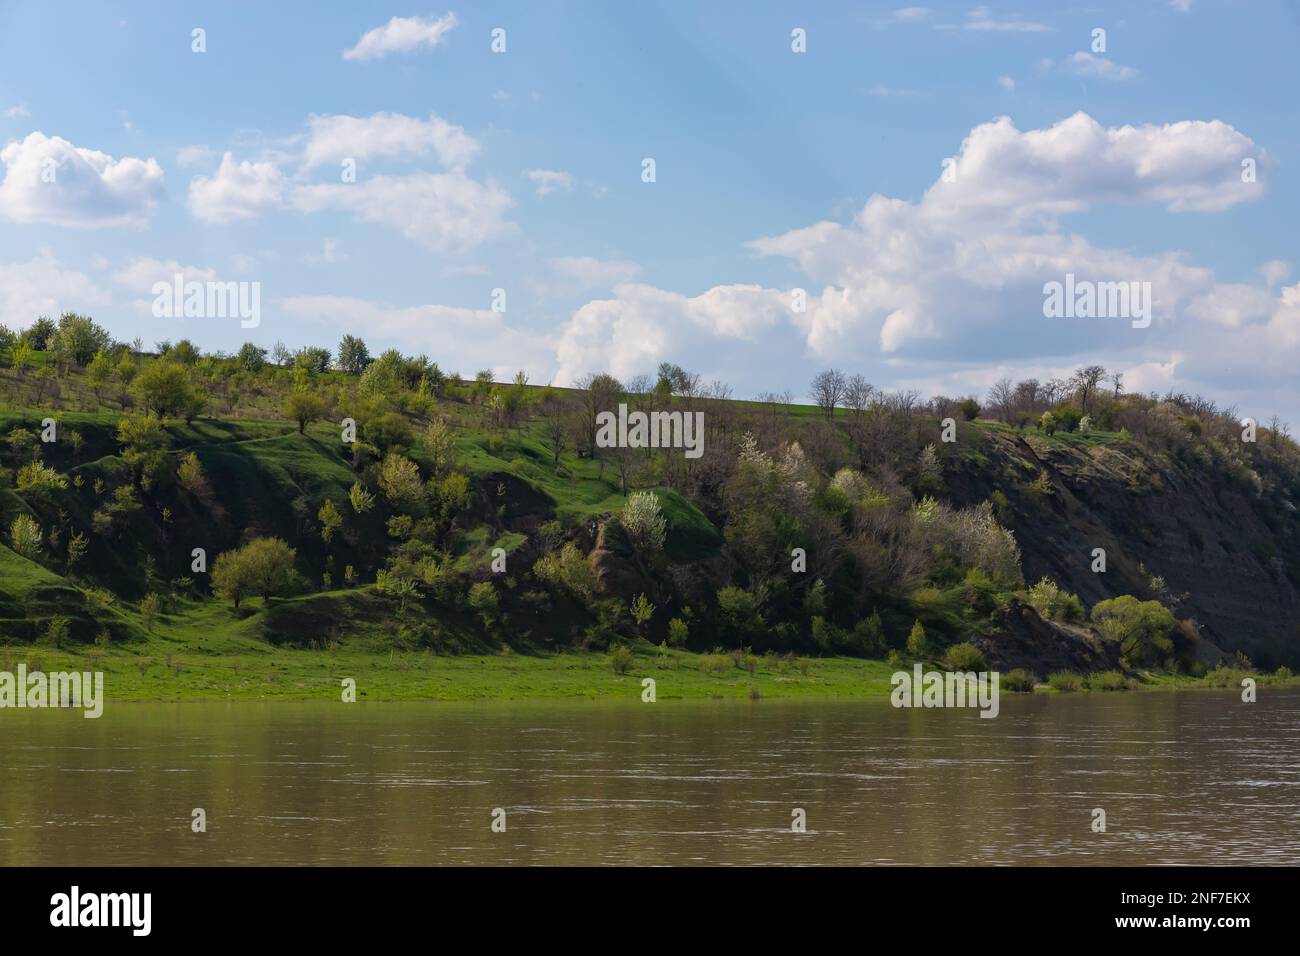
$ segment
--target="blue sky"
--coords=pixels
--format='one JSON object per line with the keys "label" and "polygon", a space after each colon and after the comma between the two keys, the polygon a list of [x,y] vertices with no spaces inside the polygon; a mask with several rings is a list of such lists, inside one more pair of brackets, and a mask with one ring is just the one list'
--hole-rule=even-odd
{"label": "blue sky", "polygon": [[[1124,369],[1130,389],[1201,391],[1248,414],[1296,417],[1300,314],[1295,214],[1300,198],[1288,161],[1297,153],[1300,11],[1294,3],[1147,2],[1096,6],[835,4],[527,3],[420,8],[359,4],[4,3],[0,15],[0,323],[23,327],[39,312],[88,311],[123,339],[189,339],[231,351],[243,341],[332,344],[352,330],[372,345],[426,353],[451,371],[528,369],[533,381],[568,381],[585,371],[650,372],[664,358],[730,383],[741,396],[788,389],[801,397],[813,372],[834,364],[889,387],[978,395],[1002,375],[1050,377],[1086,360]],[[1115,319],[1060,320],[1043,317],[1041,285],[1070,271],[1099,280],[1153,282],[1156,320],[1142,331]],[[149,286],[180,268],[191,278],[261,283],[262,324],[250,331],[228,318],[158,319],[149,312]],[[46,157],[61,171],[54,185],[34,175]],[[1240,183],[1241,158],[1257,161],[1257,182]],[[340,182],[341,159],[356,159],[357,182]],[[957,160],[953,188],[939,182],[945,157]],[[806,30],[807,52],[791,52],[791,29]],[[807,289],[807,312],[792,311],[791,289]],[[491,30],[506,29],[506,52],[491,52]],[[489,311],[494,288],[506,289],[506,312]],[[656,182],[642,182],[642,158],[655,158]],[[207,52],[192,52],[192,29],[204,29]],[[1093,28],[1106,30],[1106,51],[1092,53]]]}

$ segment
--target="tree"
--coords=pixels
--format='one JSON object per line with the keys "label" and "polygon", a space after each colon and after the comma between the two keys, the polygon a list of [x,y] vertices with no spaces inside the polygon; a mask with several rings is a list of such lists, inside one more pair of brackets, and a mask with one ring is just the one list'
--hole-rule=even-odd
{"label": "tree", "polygon": [[220,554],[213,566],[212,576],[214,592],[233,601],[236,610],[243,598],[251,594],[261,596],[265,600],[287,591],[293,582],[293,570],[296,551],[279,538],[259,538],[240,548]]}
{"label": "tree", "polygon": [[55,352],[60,361],[74,363],[81,366],[87,365],[98,352],[107,349],[111,342],[110,334],[90,318],[72,313],[65,313],[60,318],[56,332],[50,339],[48,347]]}
{"label": "tree", "polygon": [[271,360],[279,367],[283,367],[293,360],[293,354],[290,352],[282,341],[277,341],[272,348],[271,353]]}
{"label": "tree", "polygon": [[349,499],[354,512],[359,515],[368,512],[375,504],[375,495],[367,491],[359,481],[354,483],[349,492]]}
{"label": "tree", "polygon": [[174,345],[167,355],[167,359],[192,368],[199,360],[200,354],[196,346],[188,339],[182,339]]}
{"label": "tree", "polygon": [[495,623],[499,608],[497,591],[491,582],[484,581],[476,583],[470,587],[468,595],[469,606],[479,614],[486,630],[491,630]]}
{"label": "tree", "polygon": [[644,635],[645,625],[649,623],[652,618],[656,608],[648,599],[647,594],[643,593],[632,600],[630,607],[632,615],[637,627]]}
{"label": "tree", "polygon": [[105,349],[99,349],[87,367],[87,378],[96,399],[96,406],[101,402],[103,389],[112,379],[114,370],[112,361]]}
{"label": "tree", "polygon": [[266,362],[267,350],[249,342],[245,342],[240,348],[236,356],[236,363],[241,370],[253,373],[260,372]]}
{"label": "tree", "polygon": [[322,373],[328,370],[331,359],[330,351],[326,348],[307,346],[300,349],[294,356],[294,364],[296,368],[302,368],[312,375]]}
{"label": "tree", "polygon": [[286,416],[296,421],[300,434],[304,434],[306,425],[322,416],[324,412],[324,403],[316,393],[307,388],[295,388],[287,396],[284,402],[283,410]]}
{"label": "tree", "polygon": [[1095,395],[1099,385],[1106,377],[1106,369],[1099,365],[1090,365],[1078,369],[1073,375],[1070,381],[1070,386],[1076,390],[1079,398],[1083,414],[1089,413],[1089,403]]}
{"label": "tree", "polygon": [[958,409],[965,421],[974,421],[978,416],[981,410],[980,404],[973,398],[966,398],[958,403]]}
{"label": "tree", "polygon": [[652,491],[634,493],[628,497],[621,514],[620,521],[634,547],[639,551],[645,553],[661,551],[666,539],[666,520],[661,511],[657,497]]}
{"label": "tree", "polygon": [[177,471],[178,480],[182,488],[189,493],[199,499],[206,499],[211,494],[211,487],[207,480],[200,462],[196,453],[191,451],[183,457]]}
{"label": "tree", "polygon": [[413,514],[422,510],[424,502],[424,487],[416,464],[401,454],[391,452],[382,460],[378,482],[381,489],[392,507],[399,511]]}
{"label": "tree", "polygon": [[130,388],[138,372],[138,365],[130,353],[125,353],[114,368],[114,376],[119,384],[119,405],[125,407]]}
{"label": "tree", "polygon": [[821,409],[828,419],[833,418],[835,408],[839,405],[845,395],[847,384],[844,374],[838,370],[830,369],[817,374],[814,378],[811,387],[811,394],[816,405]]}
{"label": "tree", "polygon": [[1090,619],[1104,637],[1119,644],[1122,658],[1132,664],[1158,663],[1173,650],[1172,634],[1177,624],[1176,618],[1160,601],[1140,601],[1132,595],[1123,595],[1116,598],[1100,602],[1093,607]]}
{"label": "tree", "polygon": [[340,342],[337,352],[337,365],[340,370],[359,375],[371,361],[366,344],[362,339],[346,333]]}
{"label": "tree", "polygon": [[999,418],[1005,423],[1011,423],[1016,403],[1015,390],[1010,378],[1001,378],[991,387],[988,398],[988,404],[997,413]]}
{"label": "tree", "polygon": [[39,524],[30,516],[23,514],[17,516],[12,522],[10,530],[11,547],[17,553],[30,559],[34,560],[43,548],[43,535]]}
{"label": "tree", "polygon": [[915,658],[926,658],[929,653],[929,645],[925,629],[919,620],[915,620],[906,642],[906,649],[909,655]]}
{"label": "tree", "polygon": [[343,520],[341,515],[331,499],[326,499],[324,503],[319,510],[318,517],[321,523],[321,537],[327,545],[333,536],[342,525]]}
{"label": "tree", "polygon": [[140,604],[140,611],[146,631],[152,631],[153,624],[161,612],[161,601],[157,593],[149,592],[142,600]]}
{"label": "tree", "polygon": [[131,386],[133,392],[149,410],[164,418],[180,415],[190,419],[207,399],[191,382],[191,374],[185,366],[176,362],[157,361],[150,364],[136,376]]}
{"label": "tree", "polygon": [[50,346],[51,341],[58,331],[56,323],[49,317],[41,316],[25,332],[26,339],[34,351],[46,351]]}

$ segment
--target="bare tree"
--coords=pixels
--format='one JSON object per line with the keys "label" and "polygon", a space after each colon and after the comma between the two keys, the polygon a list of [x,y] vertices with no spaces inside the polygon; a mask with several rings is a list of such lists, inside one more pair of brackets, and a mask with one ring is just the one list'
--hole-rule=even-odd
{"label": "bare tree", "polygon": [[1105,367],[1098,365],[1080,367],[1071,377],[1070,384],[1078,393],[1082,411],[1085,415],[1089,413],[1089,405],[1097,390],[1099,385],[1106,377],[1107,373]]}
{"label": "bare tree", "polygon": [[1010,378],[1001,378],[991,387],[988,398],[988,403],[1002,421],[1009,424],[1012,420],[1016,402],[1015,390]]}
{"label": "bare tree", "polygon": [[828,419],[833,418],[835,409],[841,402],[844,397],[847,386],[847,382],[843,373],[838,370],[833,369],[820,372],[813,380],[810,393],[816,405],[821,408]]}

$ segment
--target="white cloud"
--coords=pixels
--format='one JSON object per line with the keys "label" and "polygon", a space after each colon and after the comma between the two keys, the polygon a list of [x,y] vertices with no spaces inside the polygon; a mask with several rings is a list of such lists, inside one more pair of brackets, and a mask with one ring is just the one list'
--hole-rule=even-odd
{"label": "white cloud", "polygon": [[1065,59],[1062,64],[1064,68],[1077,75],[1116,81],[1132,79],[1138,75],[1138,69],[1120,65],[1104,56],[1099,56],[1090,52],[1081,51],[1073,54]]}
{"label": "white cloud", "polygon": [[189,187],[188,206],[193,216],[203,222],[220,224],[255,218],[265,210],[280,206],[284,199],[286,179],[273,162],[241,161],[237,163],[230,152],[225,152],[216,173],[210,177],[200,176],[193,179]]}
{"label": "white cloud", "polygon": [[[376,341],[397,343],[412,352],[431,352],[431,343],[437,343],[437,360],[444,370],[471,374],[478,369],[491,368],[498,379],[509,379],[520,367],[528,371],[533,381],[546,381],[552,366],[552,340],[507,326],[504,316],[489,309],[472,309],[433,304],[399,307],[354,298],[318,295],[290,297],[278,303],[284,312],[302,319],[329,324],[336,330],[363,334],[375,350]],[[505,365],[497,364],[507,355],[510,362]]]}
{"label": "white cloud", "polygon": [[182,274],[187,281],[213,281],[217,279],[216,270],[209,268],[182,264],[176,260],[162,260],[150,257],[135,257],[111,277],[115,282],[136,293],[148,293],[156,281],[171,282],[176,274]]}
{"label": "white cloud", "polygon": [[609,288],[634,279],[640,272],[639,266],[632,262],[617,260],[601,260],[591,257],[558,257],[550,259],[550,264],[555,273],[573,287],[582,289]]}
{"label": "white cloud", "polygon": [[1193,0],[1169,0],[1169,6],[1180,13],[1189,13],[1193,5]]}
{"label": "white cloud", "polygon": [[412,18],[393,17],[387,24],[367,31],[353,47],[343,52],[343,59],[362,61],[380,58],[392,53],[413,51],[422,47],[435,47],[445,42],[446,35],[459,24],[454,13],[449,13],[442,17]]}
{"label": "white cloud", "polygon": [[503,218],[513,203],[508,194],[494,185],[479,183],[457,169],[446,173],[418,173],[402,176],[377,176],[354,183],[305,186],[294,190],[292,201],[296,208],[309,213],[332,209],[349,212],[359,221],[379,223],[395,228],[408,238],[437,253],[452,254],[463,253],[480,244],[513,234],[517,227]]}
{"label": "white cloud", "polygon": [[309,254],[303,258],[309,264],[332,264],[350,258],[339,251],[337,240],[325,237],[322,241],[322,248],[320,254]]}
{"label": "white cloud", "polygon": [[66,268],[58,262],[50,250],[42,249],[28,262],[0,263],[0,323],[13,329],[24,328],[41,315],[56,316],[66,311],[88,312],[111,303],[111,296],[81,272]]}
{"label": "white cloud", "polygon": [[124,157],[118,161],[108,154],[78,147],[64,139],[34,131],[24,139],[10,142],[0,152],[0,160],[5,166],[4,178],[0,183],[0,217],[19,223],[40,223],[79,227],[144,226],[163,194],[163,171],[155,160]]}
{"label": "white cloud", "polygon": [[964,24],[965,30],[995,32],[1046,32],[1053,28],[1040,23],[1025,21],[1018,18],[1007,20],[997,20],[993,19],[987,7],[981,6],[973,9],[968,13],[968,17]]}
{"label": "white cloud", "polygon": [[[771,386],[753,368],[875,367],[890,388],[917,383],[951,395],[984,390],[996,376],[1055,368],[1054,375],[1084,360],[1133,371],[1130,389],[1148,383],[1275,407],[1290,400],[1300,340],[1300,284],[1277,291],[1245,283],[1224,283],[1177,251],[1143,254],[1100,246],[1062,228],[1060,216],[1118,203],[1160,207],[1170,211],[1218,211],[1260,195],[1239,181],[1240,157],[1264,154],[1248,137],[1219,121],[1108,128],[1080,113],[1045,129],[1019,131],[1005,118],[972,129],[957,156],[957,182],[937,181],[918,203],[873,195],[850,223],[820,222],[748,243],[753,252],[786,258],[802,277],[791,283],[808,289],[806,312],[793,311],[790,291],[744,285],[718,286],[694,298],[636,283],[618,284],[610,297],[588,302],[573,313],[556,348],[561,382],[604,368],[621,377],[651,370],[658,361],[726,363],[754,390]],[[1066,273],[1095,281],[1150,282],[1154,301],[1150,328],[1136,329],[1128,319],[1062,320],[1043,317],[1043,283],[1062,280]],[[1285,275],[1279,264],[1262,267],[1271,283]]]}
{"label": "white cloud", "polygon": [[1260,266],[1260,271],[1268,285],[1272,287],[1283,281],[1291,274],[1291,264],[1283,260],[1271,260]]}
{"label": "white cloud", "polygon": [[557,170],[533,169],[526,171],[524,175],[536,186],[536,195],[541,198],[556,190],[571,191],[573,187],[573,177],[567,172]]}
{"label": "white cloud", "polygon": [[21,118],[30,118],[30,113],[25,104],[17,104],[5,110],[5,116],[12,119]]}
{"label": "white cloud", "polygon": [[177,150],[176,157],[177,165],[182,168],[188,168],[208,163],[214,155],[214,151],[205,145],[196,144],[182,147]]}
{"label": "white cloud", "polygon": [[327,162],[337,162],[347,158],[361,159],[376,157],[423,156],[434,153],[442,165],[451,168],[460,168],[469,164],[478,152],[480,144],[460,126],[454,125],[431,113],[428,121],[395,113],[382,112],[366,117],[341,115],[311,116],[308,121],[310,133],[304,156],[305,168],[309,169]]}
{"label": "white cloud", "polygon": [[1003,75],[998,77],[997,83],[1004,89],[1010,92],[1014,92],[1016,89],[1016,81],[1011,77],[1007,75]]}

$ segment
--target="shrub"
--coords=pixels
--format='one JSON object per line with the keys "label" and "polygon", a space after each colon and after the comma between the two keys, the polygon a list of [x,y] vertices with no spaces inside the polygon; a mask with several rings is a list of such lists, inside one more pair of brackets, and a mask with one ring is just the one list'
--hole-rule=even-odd
{"label": "shrub", "polygon": [[967,398],[958,403],[958,408],[962,415],[964,421],[974,421],[981,411],[980,403],[973,398]]}
{"label": "shrub", "polygon": [[1158,601],[1140,601],[1129,594],[1096,604],[1090,619],[1104,637],[1119,644],[1122,657],[1133,663],[1157,662],[1167,656],[1173,649],[1172,633],[1178,623],[1171,612]]}
{"label": "shrub", "polygon": [[31,517],[27,515],[18,515],[12,523],[10,531],[11,545],[14,551],[23,556],[34,560],[43,548],[43,535],[39,524]]}
{"label": "shrub", "polygon": [[1083,682],[1079,674],[1071,671],[1056,671],[1048,675],[1048,683],[1051,688],[1059,692],[1076,692],[1082,689]]}
{"label": "shrub", "polygon": [[1129,683],[1126,677],[1119,671],[1112,670],[1089,675],[1087,685],[1090,690],[1115,691],[1121,691],[1129,689]]}
{"label": "shrub", "polygon": [[666,539],[666,520],[662,514],[656,494],[647,491],[634,493],[628,497],[620,517],[620,522],[634,547],[641,552],[656,552],[662,550]]}
{"label": "shrub", "polygon": [[1000,676],[1000,684],[1001,688],[1014,693],[1027,693],[1033,691],[1037,682],[1036,676],[1032,672],[1018,667]]}
{"label": "shrub", "polygon": [[710,674],[719,674],[727,672],[730,668],[731,664],[730,660],[727,656],[719,654],[706,654],[701,656],[699,663],[699,668],[703,673]]}
{"label": "shrub", "polygon": [[928,656],[929,648],[926,632],[920,621],[916,620],[910,632],[906,642],[907,653],[914,658],[924,658]]}
{"label": "shrub", "polygon": [[534,564],[533,570],[538,579],[554,589],[561,590],[582,601],[588,601],[594,593],[597,583],[596,574],[590,563],[573,542],[567,542],[559,552],[545,555]]}
{"label": "shrub", "polygon": [[1043,619],[1059,621],[1078,621],[1084,618],[1083,607],[1077,596],[1065,592],[1049,578],[1044,577],[1027,592],[1027,602]]}
{"label": "shrub", "polygon": [[491,630],[495,623],[497,617],[499,604],[497,591],[491,582],[484,581],[476,583],[470,587],[468,595],[469,606],[479,614],[485,629]]}
{"label": "shrub", "polygon": [[973,644],[968,642],[951,645],[946,651],[943,662],[946,669],[953,671],[983,671],[987,669],[987,663],[983,652]]}
{"label": "shrub", "polygon": [[392,507],[398,510],[413,514],[421,512],[424,505],[424,486],[421,480],[418,467],[414,462],[404,456],[391,451],[383,460],[378,481],[379,485]]}
{"label": "shrub", "polygon": [[266,600],[289,589],[294,581],[294,562],[297,552],[279,538],[259,538],[240,548],[219,554],[212,568],[212,587],[218,595],[231,600],[237,610],[242,599],[250,594],[262,596]]}
{"label": "shrub", "polygon": [[609,649],[608,660],[614,673],[621,675],[625,674],[631,669],[634,659],[632,651],[624,645],[616,644]]}
{"label": "shrub", "polygon": [[668,643],[674,647],[681,647],[685,645],[689,637],[689,623],[681,617],[675,617],[669,622]]}

